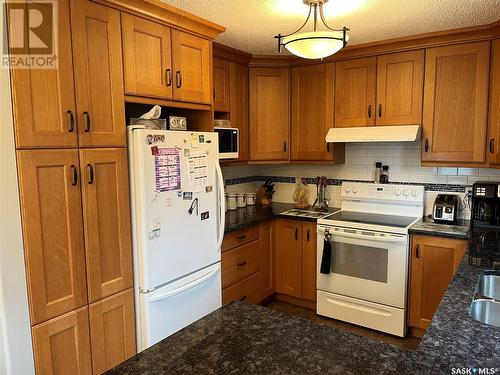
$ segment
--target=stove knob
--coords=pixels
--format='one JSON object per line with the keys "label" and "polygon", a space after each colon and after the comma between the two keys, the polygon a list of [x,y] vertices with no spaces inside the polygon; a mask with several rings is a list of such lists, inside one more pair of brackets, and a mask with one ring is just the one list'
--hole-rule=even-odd
{"label": "stove knob", "polygon": [[413,197],[417,197],[418,195],[418,191],[416,190],[412,190],[412,195]]}
{"label": "stove knob", "polygon": [[345,192],[348,193],[351,191],[351,187],[350,186],[346,186],[345,188]]}
{"label": "stove knob", "polygon": [[353,193],[357,193],[358,192],[358,188],[357,187],[353,187],[352,190]]}
{"label": "stove knob", "polygon": [[398,189],[396,189],[394,193],[396,196],[400,196],[401,195],[401,191]]}
{"label": "stove knob", "polygon": [[404,196],[407,197],[409,196],[409,191],[408,190],[404,190],[403,193]]}

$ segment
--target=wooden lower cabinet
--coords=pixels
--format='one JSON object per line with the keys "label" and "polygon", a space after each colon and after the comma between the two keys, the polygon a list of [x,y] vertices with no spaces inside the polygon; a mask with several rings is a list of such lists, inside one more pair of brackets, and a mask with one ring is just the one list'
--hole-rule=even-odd
{"label": "wooden lower cabinet", "polygon": [[421,337],[429,325],[436,310],[461,260],[467,249],[468,244],[466,240],[462,240],[427,236],[417,235],[413,235],[411,241],[411,262],[410,279],[409,302],[409,325],[411,326],[413,335]]}
{"label": "wooden lower cabinet", "polygon": [[275,241],[276,247],[276,292],[301,299],[302,293],[302,227],[300,221],[291,219],[276,219],[276,237]]}
{"label": "wooden lower cabinet", "polygon": [[259,283],[260,283],[260,273],[256,273],[251,276],[227,288],[223,289],[222,294],[222,300],[223,306],[231,302],[240,300],[255,304],[259,303],[261,300]]}
{"label": "wooden lower cabinet", "polygon": [[260,267],[259,257],[260,255],[260,240],[256,240],[223,253],[222,256],[222,288],[226,287],[259,271]]}
{"label": "wooden lower cabinet", "polygon": [[114,367],[137,353],[136,352],[135,319],[134,308],[134,299],[133,288],[127,290],[97,302],[89,306],[90,328],[90,334],[92,345],[92,366],[94,374],[100,374]]}
{"label": "wooden lower cabinet", "polygon": [[51,374],[56,375],[76,374],[83,375],[92,373],[91,362],[91,354],[89,328],[89,321],[88,308],[84,307],[33,327],[32,332],[35,365],[36,373],[39,375]]}
{"label": "wooden lower cabinet", "polygon": [[275,227],[274,220],[270,220],[260,224],[260,282],[261,298],[265,299],[273,295],[275,291],[275,249],[274,245],[275,235]]}
{"label": "wooden lower cabinet", "polygon": [[303,221],[302,224],[302,298],[311,301],[316,301],[316,282],[317,252],[317,242],[316,223]]}

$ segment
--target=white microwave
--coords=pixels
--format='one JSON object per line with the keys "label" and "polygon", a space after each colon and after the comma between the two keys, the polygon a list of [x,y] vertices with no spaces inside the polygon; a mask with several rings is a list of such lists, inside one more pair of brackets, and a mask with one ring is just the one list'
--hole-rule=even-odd
{"label": "white microwave", "polygon": [[214,127],[214,132],[218,133],[219,153],[219,159],[234,159],[238,158],[239,152],[239,132],[237,128],[223,127]]}

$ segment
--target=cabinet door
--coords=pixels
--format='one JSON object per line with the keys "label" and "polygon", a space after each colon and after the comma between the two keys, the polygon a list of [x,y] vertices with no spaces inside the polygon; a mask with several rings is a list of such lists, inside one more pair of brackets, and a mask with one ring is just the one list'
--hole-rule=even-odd
{"label": "cabinet door", "polygon": [[72,32],[77,100],[77,106],[79,126],[79,146],[126,146],[123,77],[120,12],[104,6],[93,3],[87,0],[74,0],[72,4]]}
{"label": "cabinet door", "polygon": [[162,25],[121,12],[122,29],[124,73],[125,93],[151,97],[172,98],[172,88],[173,82],[172,78],[170,29]]}
{"label": "cabinet door", "polygon": [[407,52],[384,55],[377,57],[377,94],[376,98],[377,102],[376,125],[410,125],[421,124],[422,118],[422,107],[424,71],[424,50],[416,50]]}
{"label": "cabinet door", "polygon": [[40,375],[57,375],[74,374],[83,375],[92,373],[88,310],[87,306],[41,324],[32,328],[32,333],[34,358],[36,373]]}
{"label": "cabinet door", "polygon": [[[69,0],[60,0],[58,4],[58,23],[57,69],[12,69],[12,93],[16,144],[17,148],[28,147],[77,147],[76,111],[73,77],[73,68],[71,44]],[[12,32],[10,41],[11,45],[19,42],[12,39],[20,34]]]}
{"label": "cabinet door", "polygon": [[500,165],[500,39],[492,41],[492,61],[491,82],[490,105],[490,126],[489,149],[490,154],[489,159],[491,164]]}
{"label": "cabinet door", "polygon": [[131,287],[132,283],[132,274],[129,195],[127,161],[126,149],[88,149],[80,151],[80,159],[82,174],[82,188],[87,266],[87,279],[90,303],[94,301]]}
{"label": "cabinet door", "polygon": [[303,246],[302,251],[302,298],[307,300],[316,301],[316,286],[317,264],[317,245],[316,240],[317,236],[316,231],[316,223],[304,221],[302,224],[302,242]]}
{"label": "cabinet door", "polygon": [[134,312],[134,300],[133,289],[129,289],[125,291],[90,305],[89,309],[90,325],[90,332],[92,344],[92,365],[94,374],[100,374],[114,367],[132,356],[136,353],[135,321]]}
{"label": "cabinet door", "polygon": [[375,125],[375,106],[376,84],[376,57],[366,58],[342,61],[336,63],[335,96],[335,127],[349,127],[370,126]]}
{"label": "cabinet door", "polygon": [[426,56],[424,96],[423,124],[422,161],[462,162],[471,163],[480,163],[485,161],[488,98],[489,54],[489,42],[473,43],[426,49]]}
{"label": "cabinet door", "polygon": [[232,127],[238,128],[239,132],[239,156],[237,161],[247,161],[249,158],[249,78],[248,68],[244,65],[230,63],[230,121]]}
{"label": "cabinet door", "polygon": [[250,158],[252,160],[289,160],[289,69],[285,68],[250,68]]}
{"label": "cabinet door", "polygon": [[23,150],[17,152],[21,204],[26,267],[30,306],[30,315],[32,324],[36,324],[87,304],[87,296],[85,272],[85,261],[80,186],[78,175],[78,154],[76,150]]}
{"label": "cabinet door", "polygon": [[213,101],[214,111],[225,112],[229,112],[230,108],[230,63],[226,61],[214,58],[213,63]]}
{"label": "cabinet door", "polygon": [[467,241],[435,237],[413,235],[412,237],[411,260],[410,303],[410,326],[422,329],[426,329],[429,325],[436,310],[467,248]]}
{"label": "cabinet door", "polygon": [[274,277],[275,273],[274,240],[274,220],[268,220],[260,225],[260,275],[261,297],[262,300],[272,295],[275,290],[275,282]]}
{"label": "cabinet door", "polygon": [[280,219],[276,221],[276,291],[280,293],[299,298],[302,296],[302,230],[301,221],[293,220]]}
{"label": "cabinet door", "polygon": [[333,145],[326,142],[325,138],[328,130],[334,126],[334,63],[292,68],[291,81],[291,150],[290,155],[292,160],[333,160]]}
{"label": "cabinet door", "polygon": [[177,100],[210,104],[211,102],[212,88],[211,83],[212,77],[211,58],[211,43],[207,40],[176,30],[172,30],[172,55],[174,78],[173,98]]}

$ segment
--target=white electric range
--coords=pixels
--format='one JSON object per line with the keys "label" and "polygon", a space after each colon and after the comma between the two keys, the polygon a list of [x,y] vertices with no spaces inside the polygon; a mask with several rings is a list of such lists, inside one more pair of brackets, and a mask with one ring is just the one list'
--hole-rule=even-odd
{"label": "white electric range", "polygon": [[[424,186],[346,182],[342,184],[341,211],[318,220],[317,310],[318,314],[404,337],[406,333],[406,296],[408,272],[409,244],[408,229],[423,216],[424,204]],[[321,273],[321,262],[327,262],[323,269],[325,273]],[[325,240],[331,247],[331,252],[325,245]]]}

